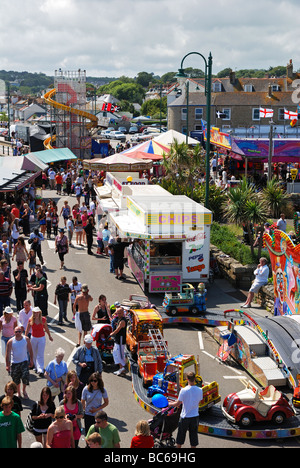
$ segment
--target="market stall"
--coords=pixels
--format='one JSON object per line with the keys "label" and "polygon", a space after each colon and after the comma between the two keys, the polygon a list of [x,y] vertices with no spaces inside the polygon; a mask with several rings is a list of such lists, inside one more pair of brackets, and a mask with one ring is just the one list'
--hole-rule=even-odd
{"label": "market stall", "polygon": [[127,210],[117,213],[110,213],[110,220],[121,237],[133,240],[133,242],[128,250],[128,265],[142,288],[148,287],[149,292],[179,291],[182,282],[204,282],[208,280],[209,274],[210,228],[212,221],[212,213],[204,207],[185,196],[176,196],[167,193],[158,195],[152,194],[127,196]]}

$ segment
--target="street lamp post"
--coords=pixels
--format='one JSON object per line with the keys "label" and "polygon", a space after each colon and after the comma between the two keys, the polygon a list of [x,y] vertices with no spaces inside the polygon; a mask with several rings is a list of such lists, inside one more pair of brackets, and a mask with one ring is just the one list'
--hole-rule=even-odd
{"label": "street lamp post", "polygon": [[[208,61],[200,52],[190,52],[183,57],[180,68],[178,72],[177,77],[186,77],[186,74],[184,73],[183,64],[184,60],[189,56],[193,54],[199,55],[204,60],[205,64],[205,86],[206,104],[207,108],[206,113],[207,127],[206,150],[206,176],[205,199],[205,207],[208,208],[209,206],[209,191],[210,169],[210,136],[211,114],[211,92],[212,70],[212,56],[210,52],[209,54]],[[188,114],[187,116],[187,143],[188,141]],[[188,96],[187,98],[187,104],[188,102]],[[187,115],[188,113],[188,107],[187,109]],[[187,93],[188,95],[188,88]]]}

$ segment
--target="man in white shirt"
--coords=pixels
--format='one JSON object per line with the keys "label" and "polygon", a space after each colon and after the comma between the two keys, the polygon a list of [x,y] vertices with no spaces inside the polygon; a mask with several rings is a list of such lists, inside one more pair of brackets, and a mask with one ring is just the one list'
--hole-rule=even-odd
{"label": "man in white shirt", "polygon": [[191,448],[195,448],[198,444],[198,434],[199,412],[199,404],[203,398],[203,392],[201,388],[196,385],[195,373],[190,371],[187,375],[188,385],[181,389],[177,401],[168,405],[171,407],[182,407],[178,428],[176,443],[178,449],[184,444],[187,431],[189,432],[189,435]]}
{"label": "man in white shirt", "polygon": [[25,333],[27,326],[28,322],[32,315],[32,311],[31,302],[30,300],[25,300],[23,303],[24,308],[19,312],[18,320],[18,324],[23,328],[23,332]]}
{"label": "man in white shirt", "polygon": [[[75,301],[77,295],[81,292],[82,286],[80,282],[78,282],[78,280],[76,276],[75,275],[72,279],[72,283],[69,285],[71,292],[71,298],[72,312],[73,310],[73,305]],[[75,316],[73,313],[73,320],[75,320]],[[78,306],[77,309],[78,311]]]}
{"label": "man in white shirt", "polygon": [[261,258],[260,259],[260,263],[259,263],[257,268],[254,272],[255,278],[254,282],[252,284],[248,294],[246,302],[241,306],[244,308],[250,308],[255,293],[259,293],[258,292],[260,288],[268,283],[269,272],[269,268],[267,265],[267,259],[263,257]]}
{"label": "man in white shirt", "polygon": [[54,190],[55,186],[55,180],[56,172],[52,169],[54,168],[50,168],[50,169],[48,173],[50,188],[52,190]]}
{"label": "man in white shirt", "polygon": [[284,213],[281,213],[280,217],[277,222],[277,228],[282,231],[285,232],[286,232],[286,228],[287,224]]}

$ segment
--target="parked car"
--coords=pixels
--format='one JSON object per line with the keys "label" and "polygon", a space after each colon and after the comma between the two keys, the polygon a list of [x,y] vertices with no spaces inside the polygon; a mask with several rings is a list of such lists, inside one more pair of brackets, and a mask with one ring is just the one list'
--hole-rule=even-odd
{"label": "parked car", "polygon": [[110,135],[111,131],[109,130],[103,130],[101,133],[101,137],[103,137],[107,139],[111,138],[110,137]]}
{"label": "parked car", "polygon": [[137,132],[139,131],[137,126],[131,126],[129,129],[128,133],[131,134],[139,133]]}
{"label": "parked car", "polygon": [[149,128],[148,126],[143,125],[138,128],[138,132],[141,133],[145,130]]}
{"label": "parked car", "polygon": [[143,134],[157,133],[161,133],[160,132],[159,128],[153,127],[149,126],[151,127],[147,127],[143,132]]}
{"label": "parked car", "polygon": [[223,402],[222,410],[223,414],[231,423],[239,425],[243,427],[250,427],[253,423],[271,421],[277,425],[282,425],[286,419],[293,417],[295,414],[295,410],[291,407],[287,398],[284,394],[279,391],[272,385],[269,386],[260,392],[257,387],[248,382],[246,389],[239,392],[228,395]]}
{"label": "parked car", "polygon": [[137,134],[133,134],[130,138],[130,141],[133,142],[140,142],[142,137],[143,136],[139,133],[135,133]]}
{"label": "parked car", "polygon": [[120,131],[125,134],[129,133],[128,132],[127,128],[122,126],[121,126],[117,129]]}
{"label": "parked car", "polygon": [[114,139],[119,141],[124,142],[126,141],[126,135],[120,131],[119,130],[115,130],[110,132],[110,139]]}

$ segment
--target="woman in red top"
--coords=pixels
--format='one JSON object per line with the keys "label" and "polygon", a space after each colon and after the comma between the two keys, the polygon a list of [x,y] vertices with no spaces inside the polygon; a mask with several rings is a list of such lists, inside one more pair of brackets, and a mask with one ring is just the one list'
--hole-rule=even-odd
{"label": "woman in red top", "polygon": [[142,420],[137,423],[136,428],[135,435],[132,439],[130,448],[153,448],[154,446],[154,440],[152,436],[150,434],[150,428],[148,423],[146,420]]}
{"label": "woman in red top", "polygon": [[68,386],[65,391],[64,398],[61,404],[63,406],[68,419],[72,421],[73,427],[73,433],[75,448],[78,448],[79,441],[81,436],[81,424],[80,420],[83,418],[84,414],[82,405],[81,401],[77,400],[76,389],[72,386]]}
{"label": "woman in red top", "polygon": [[42,317],[42,312],[38,306],[32,309],[33,314],[28,323],[25,334],[27,337],[31,328],[31,342],[33,353],[33,359],[35,368],[37,373],[42,377],[44,376],[44,354],[46,342],[45,334],[47,333],[50,341],[54,341],[52,337],[49,330],[46,317]]}
{"label": "woman in red top", "polygon": [[55,421],[48,427],[47,437],[46,448],[75,448],[73,433],[73,426],[72,421],[68,420],[66,417],[65,411],[63,406],[59,406],[55,411]]}

